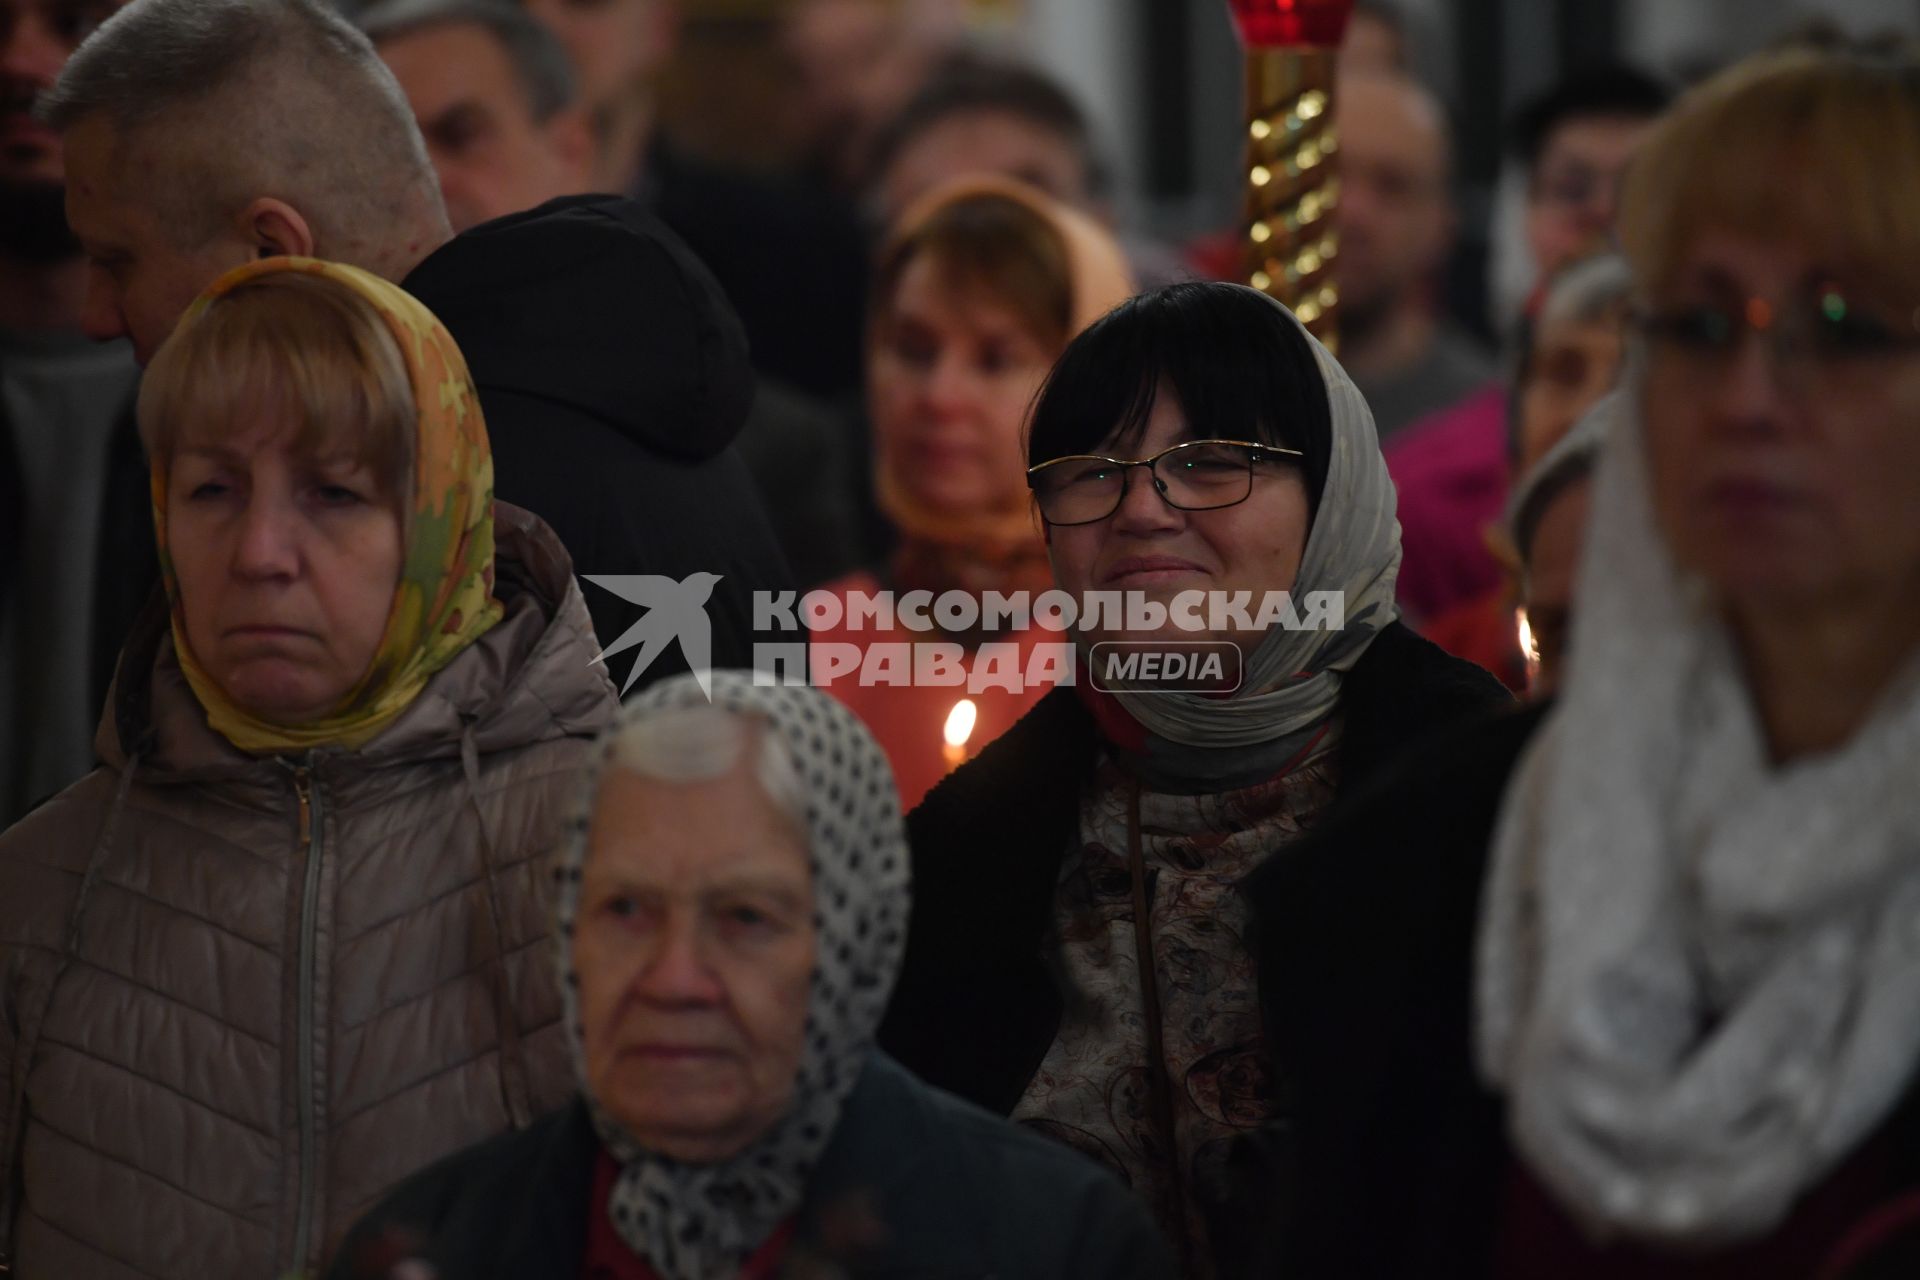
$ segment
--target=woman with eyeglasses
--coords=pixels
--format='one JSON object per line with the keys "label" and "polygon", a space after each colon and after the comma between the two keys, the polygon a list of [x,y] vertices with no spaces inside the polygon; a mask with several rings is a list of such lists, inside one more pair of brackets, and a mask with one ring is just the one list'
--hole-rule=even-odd
{"label": "woman with eyeglasses", "polygon": [[[1650,138],[1627,182],[1621,229],[1640,313],[1624,386],[1610,402],[1574,611],[1573,642],[1557,705],[1450,740],[1254,888],[1275,945],[1263,953],[1263,997],[1299,1034],[1298,1193],[1282,1261],[1289,1274],[1868,1280],[1920,1272],[1920,426],[1920,63],[1801,52],[1749,61],[1694,90]],[[1368,911],[1330,918],[1364,892]]]}
{"label": "woman with eyeglasses", "polygon": [[[917,888],[905,970],[882,1040],[928,1079],[1056,1137],[1114,1168],[1151,1205],[1191,1275],[1240,1274],[1269,1209],[1235,1170],[1260,1161],[1248,1135],[1288,1119],[1290,1037],[1282,1025],[1262,1034],[1241,878],[1310,828],[1336,797],[1363,786],[1396,750],[1429,728],[1506,697],[1492,677],[1419,639],[1397,621],[1393,586],[1400,555],[1393,497],[1366,404],[1335,360],[1276,302],[1240,285],[1176,284],[1125,303],[1069,345],[1037,401],[1028,440],[1029,481],[1046,529],[1054,585],[1082,604],[1077,675],[934,791],[910,818]],[[1220,659],[1197,679],[1176,656]]]}

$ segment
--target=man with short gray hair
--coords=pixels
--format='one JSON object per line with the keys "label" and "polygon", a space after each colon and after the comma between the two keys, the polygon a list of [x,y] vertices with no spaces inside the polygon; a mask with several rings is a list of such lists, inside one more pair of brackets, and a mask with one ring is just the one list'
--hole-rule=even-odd
{"label": "man with short gray hair", "polygon": [[135,0],[79,47],[39,109],[44,120],[64,136],[68,160],[67,219],[93,263],[84,324],[96,339],[130,336],[144,365],[194,297],[224,270],[258,256],[301,253],[350,263],[399,280],[451,235],[434,176],[404,96],[367,41],[321,0]]}
{"label": "man with short gray hair", "polygon": [[[256,258],[289,253],[350,263],[402,284],[447,324],[471,366],[490,430],[498,498],[529,509],[553,527],[583,573],[614,576],[722,575],[707,609],[714,628],[710,666],[752,666],[752,592],[787,588],[792,579],[743,466],[730,448],[754,394],[744,335],[724,292],[674,233],[629,200],[576,197],[454,239],[433,167],[405,95],[366,37],[322,0],[133,0],[78,48],[41,109],[68,149],[68,218],[90,262],[84,322],[96,339],[129,334],[144,364],[200,290],[228,269]],[[638,609],[597,588],[588,594],[598,637],[610,646],[639,618]],[[673,648],[648,679],[687,669],[690,658]]]}

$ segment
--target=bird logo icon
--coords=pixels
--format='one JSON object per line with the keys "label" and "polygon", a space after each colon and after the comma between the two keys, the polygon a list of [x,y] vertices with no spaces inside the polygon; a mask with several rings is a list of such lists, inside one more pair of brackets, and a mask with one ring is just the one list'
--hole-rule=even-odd
{"label": "bird logo icon", "polygon": [[679,581],[660,575],[583,575],[583,579],[649,611],[593,660],[599,662],[637,646],[639,651],[620,690],[623,697],[672,640],[678,639],[682,653],[704,693],[711,699],[709,662],[711,650],[711,629],[705,606],[722,575],[698,571]]}

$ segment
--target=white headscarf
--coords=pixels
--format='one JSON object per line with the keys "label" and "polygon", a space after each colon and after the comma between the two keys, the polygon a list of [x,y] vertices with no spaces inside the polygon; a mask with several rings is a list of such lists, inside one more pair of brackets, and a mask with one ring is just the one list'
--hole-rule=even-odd
{"label": "white headscarf", "polygon": [[1579,586],[1570,669],[1561,702],[1524,754],[1500,817],[1480,936],[1477,1037],[1482,1071],[1509,1094],[1511,1131],[1530,1168],[1596,1233],[1709,1245],[1762,1235],[1893,1110],[1920,1061],[1920,662],[1885,692],[1869,722],[1841,749],[1774,767],[1731,641],[1700,590],[1681,579],[1653,523],[1639,413],[1642,378],[1630,368],[1626,388],[1593,411],[1614,418],[1601,459]]}
{"label": "white headscarf", "polygon": [[1310,345],[1326,389],[1331,421],[1329,468],[1292,593],[1296,600],[1313,591],[1344,592],[1344,629],[1336,631],[1271,627],[1248,661],[1240,692],[1225,700],[1193,693],[1116,691],[1115,696],[1133,718],[1155,735],[1182,745],[1208,748],[1251,747],[1319,727],[1337,707],[1344,673],[1353,667],[1378,633],[1399,617],[1394,592],[1401,555],[1396,495],[1382,456],[1372,415],[1362,395],[1331,353],[1304,328],[1287,308],[1266,295],[1247,289],[1281,311]]}
{"label": "white headscarf", "polygon": [[735,1275],[748,1257],[801,1204],[810,1174],[825,1150],[869,1054],[904,954],[909,905],[910,862],[895,787],[885,755],[851,711],[819,690],[797,686],[757,687],[746,672],[712,672],[711,704],[759,719],[781,737],[805,786],[816,952],[804,1046],[789,1111],[766,1134],[728,1161],[710,1165],[686,1164],[647,1150],[597,1103],[587,1080],[577,981],[570,954],[589,828],[600,781],[622,728],[665,710],[705,704],[709,700],[693,673],[661,682],[625,705],[618,724],[602,738],[571,824],[557,875],[558,960],[575,1065],[601,1142],[622,1167],[606,1208],[617,1234],[665,1280],[700,1280]]}

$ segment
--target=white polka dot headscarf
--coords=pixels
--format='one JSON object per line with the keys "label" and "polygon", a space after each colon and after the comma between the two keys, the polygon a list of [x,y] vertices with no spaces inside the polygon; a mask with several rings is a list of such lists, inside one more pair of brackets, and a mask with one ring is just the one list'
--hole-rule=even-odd
{"label": "white polka dot headscarf", "polygon": [[665,1280],[701,1280],[737,1274],[745,1260],[801,1203],[809,1176],[829,1141],[867,1057],[902,960],[909,909],[909,859],[895,784],[883,751],[855,716],[830,696],[805,686],[756,687],[748,673],[712,672],[711,704],[758,720],[782,739],[804,785],[816,945],[805,1041],[790,1108],[772,1129],[738,1155],[717,1165],[687,1165],[646,1150],[599,1106],[586,1082],[584,1045],[571,947],[590,821],[599,784],[621,729],[666,710],[702,704],[708,699],[692,674],[665,681],[626,704],[618,722],[600,741],[571,821],[557,876],[559,968],[576,1071],[602,1143],[622,1167],[606,1208],[618,1235]]}

